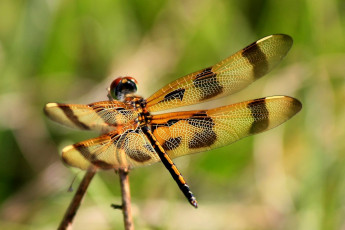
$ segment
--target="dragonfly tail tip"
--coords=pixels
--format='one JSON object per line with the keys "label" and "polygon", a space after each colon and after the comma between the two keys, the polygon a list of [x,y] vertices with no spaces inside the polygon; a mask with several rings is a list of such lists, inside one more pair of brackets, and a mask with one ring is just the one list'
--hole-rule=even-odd
{"label": "dragonfly tail tip", "polygon": [[198,208],[198,205],[196,200],[195,199],[190,202],[192,206],[195,206],[193,207]]}

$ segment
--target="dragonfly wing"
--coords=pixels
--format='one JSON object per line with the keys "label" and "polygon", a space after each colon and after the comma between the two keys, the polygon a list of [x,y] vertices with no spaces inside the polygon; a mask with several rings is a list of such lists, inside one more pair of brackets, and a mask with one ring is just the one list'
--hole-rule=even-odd
{"label": "dragonfly wing", "polygon": [[148,110],[152,112],[169,109],[177,107],[189,105],[206,101],[232,94],[241,90],[273,69],[282,59],[288,52],[292,45],[292,38],[287,35],[278,34],[265,37],[255,42],[226,59],[211,67],[195,72],[172,82],[158,91],[146,100]]}
{"label": "dragonfly wing", "polygon": [[48,117],[54,121],[72,128],[77,128],[85,130],[93,130],[100,131],[104,133],[117,129],[120,126],[127,126],[132,123],[137,116],[137,112],[129,106],[124,103],[117,101],[103,101],[86,105],[74,104],[67,104],[49,103],[45,106],[44,111]]}
{"label": "dragonfly wing", "polygon": [[79,168],[84,170],[89,168],[91,165],[101,169],[124,169],[147,165],[160,161],[159,157],[156,153],[145,135],[140,128],[133,130],[128,130],[122,134],[118,134],[117,132],[110,132],[99,137],[80,142],[74,145],[66,146],[63,150],[62,157],[65,163],[71,166]]}
{"label": "dragonfly wing", "polygon": [[301,103],[296,99],[285,96],[273,96],[239,103],[209,110],[202,110],[171,113],[153,116],[152,121],[152,130],[154,135],[172,159],[181,156],[188,154],[205,151],[227,145],[247,136],[266,131],[283,123],[296,114],[302,107]]}

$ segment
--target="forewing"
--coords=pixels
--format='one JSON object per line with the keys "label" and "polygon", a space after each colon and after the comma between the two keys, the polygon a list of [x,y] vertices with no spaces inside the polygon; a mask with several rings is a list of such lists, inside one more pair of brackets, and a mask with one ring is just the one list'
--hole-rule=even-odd
{"label": "forewing", "polygon": [[103,101],[86,105],[74,104],[68,104],[48,103],[44,109],[45,113],[48,117],[54,121],[72,128],[77,128],[85,130],[93,130],[100,131],[104,133],[114,130],[121,126],[127,127],[133,124],[135,118],[137,118],[137,112],[128,105],[124,103],[117,101]]}
{"label": "forewing", "polygon": [[232,94],[239,91],[267,73],[278,64],[287,53],[292,45],[292,38],[287,35],[278,34],[265,37],[255,42],[226,59],[211,67],[198,71],[176,80],[161,89],[147,99],[147,107],[149,111],[158,111],[202,102],[213,99]]}
{"label": "forewing", "polygon": [[296,114],[302,107],[301,103],[296,99],[285,96],[273,96],[239,103],[204,111],[206,110],[170,113],[161,115],[153,116],[152,121],[152,130],[154,135],[172,159],[181,156],[188,154],[205,151],[227,145],[247,136],[266,131],[283,123]]}
{"label": "forewing", "polygon": [[92,166],[102,169],[124,169],[147,165],[154,163],[160,160],[158,156],[144,134],[139,127],[135,130],[128,130],[122,134],[118,134],[117,132],[113,132],[72,145],[68,146],[63,149],[62,157],[65,163],[73,167],[76,167],[85,170]]}

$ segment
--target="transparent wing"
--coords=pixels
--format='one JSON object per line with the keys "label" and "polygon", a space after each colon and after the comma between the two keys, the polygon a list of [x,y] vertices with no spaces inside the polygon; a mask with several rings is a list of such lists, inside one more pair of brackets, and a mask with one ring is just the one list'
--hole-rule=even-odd
{"label": "transparent wing", "polygon": [[151,164],[160,161],[159,157],[156,153],[145,135],[140,128],[133,130],[128,130],[120,135],[118,132],[111,132],[102,136],[84,141],[68,146],[63,149],[62,157],[65,163],[71,166],[86,170],[92,165],[102,169],[119,169],[132,168]]}
{"label": "transparent wing", "polygon": [[211,67],[195,72],[172,82],[158,91],[146,100],[148,110],[152,112],[198,103],[232,94],[241,90],[273,69],[282,59],[288,52],[292,45],[292,38],[287,35],[278,34],[265,37],[255,42],[224,60]]}
{"label": "transparent wing", "polygon": [[273,96],[239,103],[209,110],[192,111],[171,113],[161,115],[153,116],[152,121],[152,130],[154,135],[171,158],[182,156],[188,154],[206,151],[212,149],[227,145],[247,136],[266,131],[283,123],[296,114],[302,107],[301,103],[296,99],[285,96]]}
{"label": "transparent wing", "polygon": [[115,130],[120,126],[128,126],[134,123],[134,119],[138,116],[137,112],[128,105],[124,103],[117,101],[103,101],[85,105],[71,104],[67,104],[49,103],[45,106],[44,111],[47,116],[54,121],[72,128],[76,128],[86,130],[93,130],[100,131],[105,133],[110,131]]}

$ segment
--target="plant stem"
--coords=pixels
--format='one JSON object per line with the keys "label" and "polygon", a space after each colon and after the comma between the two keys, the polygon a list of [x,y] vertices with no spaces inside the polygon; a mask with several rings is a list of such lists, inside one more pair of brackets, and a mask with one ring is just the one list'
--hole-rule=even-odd
{"label": "plant stem", "polygon": [[128,177],[129,171],[125,169],[121,169],[119,170],[118,170],[120,181],[121,190],[122,198],[122,209],[123,213],[125,230],[133,230],[134,228],[133,219],[132,221],[131,204],[130,190],[129,181],[129,175]]}
{"label": "plant stem", "polygon": [[58,230],[61,230],[70,229],[74,218],[82,200],[89,185],[97,170],[90,168],[85,174],[70,204],[59,226]]}

